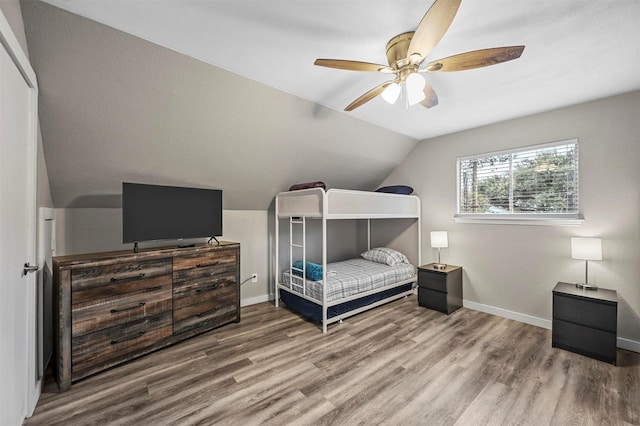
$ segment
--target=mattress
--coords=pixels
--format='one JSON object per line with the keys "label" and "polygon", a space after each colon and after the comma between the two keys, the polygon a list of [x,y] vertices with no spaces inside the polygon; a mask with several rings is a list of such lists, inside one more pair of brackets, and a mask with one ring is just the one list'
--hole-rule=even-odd
{"label": "mattress", "polygon": [[[327,287],[326,298],[327,302],[338,300],[358,294],[380,288],[415,277],[415,267],[410,264],[403,264],[395,266],[389,266],[385,264],[370,261],[360,258],[356,258],[327,264]],[[306,295],[322,303],[322,281],[313,281],[306,278]],[[302,278],[294,275],[292,286],[290,271],[284,271],[282,284],[296,292],[302,293]]]}

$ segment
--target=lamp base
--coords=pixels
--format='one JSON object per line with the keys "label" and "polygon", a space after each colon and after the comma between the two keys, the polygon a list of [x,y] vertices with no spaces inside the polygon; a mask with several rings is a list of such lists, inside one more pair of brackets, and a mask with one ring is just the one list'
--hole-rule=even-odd
{"label": "lamp base", "polygon": [[577,283],[575,284],[577,288],[587,290],[598,290],[598,288],[596,285],[592,285],[584,283]]}
{"label": "lamp base", "polygon": [[434,263],[433,266],[434,269],[439,269],[441,270],[446,268],[447,266],[447,264],[439,263]]}

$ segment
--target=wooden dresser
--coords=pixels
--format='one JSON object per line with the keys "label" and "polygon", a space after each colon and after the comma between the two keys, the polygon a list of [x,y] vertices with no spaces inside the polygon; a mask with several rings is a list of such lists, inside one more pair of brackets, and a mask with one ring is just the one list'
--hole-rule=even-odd
{"label": "wooden dresser", "polygon": [[137,253],[126,251],[54,257],[54,286],[56,378],[61,392],[70,388],[72,382],[150,352],[227,323],[240,321],[240,247],[239,243],[221,242],[220,245],[203,244],[188,248],[166,248],[143,250]]}

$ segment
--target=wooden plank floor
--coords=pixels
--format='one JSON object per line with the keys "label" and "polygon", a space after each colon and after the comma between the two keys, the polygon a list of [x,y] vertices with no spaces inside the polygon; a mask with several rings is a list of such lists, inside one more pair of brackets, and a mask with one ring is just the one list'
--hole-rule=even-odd
{"label": "wooden plank floor", "polygon": [[65,393],[54,393],[52,383],[45,388],[35,412],[25,425],[251,425],[258,424],[281,425],[374,425],[504,425],[640,425],[640,354],[618,349],[618,367],[551,347],[551,331],[463,308],[449,316],[418,307],[414,295],[332,325],[324,336],[317,326],[286,310],[267,303],[242,308],[242,321],[202,335],[79,382]]}

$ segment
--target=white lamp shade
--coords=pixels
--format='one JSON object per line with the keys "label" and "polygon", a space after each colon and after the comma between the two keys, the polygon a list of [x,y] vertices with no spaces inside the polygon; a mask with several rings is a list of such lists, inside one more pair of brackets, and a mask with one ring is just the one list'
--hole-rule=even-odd
{"label": "white lamp shade", "polygon": [[571,238],[572,258],[576,259],[585,260],[602,260],[602,255],[601,238]]}
{"label": "white lamp shade", "polygon": [[384,90],[381,94],[382,98],[387,102],[391,104],[394,104],[398,98],[401,91],[401,87],[400,85],[396,83],[392,83],[384,89]]}
{"label": "white lamp shade", "polygon": [[448,236],[447,231],[431,231],[430,236],[431,234],[431,247],[435,248],[439,248],[448,247]]}
{"label": "white lamp shade", "polygon": [[407,98],[409,105],[414,105],[420,102],[425,99],[424,89],[426,82],[422,75],[415,73],[411,73],[406,79],[406,84]]}

